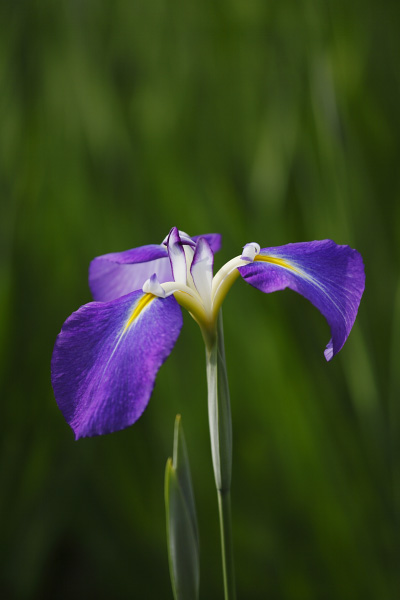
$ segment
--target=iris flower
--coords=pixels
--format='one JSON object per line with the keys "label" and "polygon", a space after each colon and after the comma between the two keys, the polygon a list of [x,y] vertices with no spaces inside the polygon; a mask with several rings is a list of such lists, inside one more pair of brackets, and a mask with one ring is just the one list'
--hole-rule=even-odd
{"label": "iris flower", "polygon": [[343,347],[353,325],[364,288],[365,277],[362,259],[357,251],[329,240],[298,243],[260,249],[257,243],[245,244],[242,254],[227,262],[213,277],[214,254],[221,248],[221,235],[214,234],[192,237],[174,227],[161,245],[147,245],[123,252],[107,254],[93,259],[89,271],[89,284],[95,301],[82,306],[66,320],[56,341],[52,359],[52,383],[58,405],[75,434],[75,439],[118,431],[131,425],[141,416],[147,405],[153,389],[157,372],[172,350],[182,327],[181,306],[187,309],[200,326],[207,347],[212,347],[215,339],[218,314],[223,300],[234,281],[240,276],[248,283],[266,293],[290,288],[308,299],[325,317],[330,327],[332,336],[325,350],[325,356],[328,361]]}

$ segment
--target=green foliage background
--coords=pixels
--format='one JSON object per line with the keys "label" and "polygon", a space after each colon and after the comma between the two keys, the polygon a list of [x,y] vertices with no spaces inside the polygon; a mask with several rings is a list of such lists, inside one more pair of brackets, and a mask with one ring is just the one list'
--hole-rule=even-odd
{"label": "green foliage background", "polygon": [[132,0],[2,0],[0,7],[0,365],[1,390],[0,527],[0,594],[6,599],[171,598],[165,540],[163,481],[166,458],[171,455],[174,415],[181,412],[191,461],[201,536],[201,599],[222,598],[217,511],[208,437],[204,349],[198,328],[188,315],[176,348],[161,370],[147,411],[130,430],[76,443],[53,398],[49,366],[53,343],[67,315],[90,299],[86,276],[89,262],[96,255],[161,241],[173,224],[192,234],[221,231],[224,243],[216,267],[239,253],[245,242],[256,240],[263,246],[327,238],[356,247],[366,260],[367,286],[356,324],[344,350],[328,365],[322,355],[330,334],[323,318],[306,300],[289,291],[266,296],[238,280],[224,304],[225,339],[232,400],[234,439],[233,518],[238,594],[242,599],[311,600],[397,599],[399,587],[400,408],[399,169],[400,134],[399,3],[391,0],[286,0]]}

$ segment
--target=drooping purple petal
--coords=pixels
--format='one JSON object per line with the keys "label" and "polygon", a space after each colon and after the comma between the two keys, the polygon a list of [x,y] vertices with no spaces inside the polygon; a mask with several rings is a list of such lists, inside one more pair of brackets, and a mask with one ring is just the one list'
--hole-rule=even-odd
{"label": "drooping purple petal", "polygon": [[128,295],[110,302],[93,302],[83,306],[67,319],[55,343],[52,360],[52,383],[57,402],[66,420],[75,432],[76,439],[118,431],[133,424],[141,415],[146,407],[153,389],[157,372],[170,353],[179,335],[182,324],[181,309],[173,297],[162,299],[138,290]]}
{"label": "drooping purple petal", "polygon": [[289,244],[284,246],[261,249],[260,254],[256,256],[254,262],[238,269],[243,278],[250,284],[266,293],[289,288],[306,297],[326,318],[331,330],[332,338],[329,342],[324,353],[328,362],[342,348],[354,323],[365,284],[365,278],[363,262],[360,254],[348,246],[337,245],[331,240]]}
{"label": "drooping purple petal", "polygon": [[91,262],[89,269],[89,285],[94,299],[98,301],[110,301],[136,290],[141,290],[145,281],[155,273],[160,283],[172,280],[172,274],[167,249],[162,245],[148,245],[117,253],[111,253],[97,257]]}

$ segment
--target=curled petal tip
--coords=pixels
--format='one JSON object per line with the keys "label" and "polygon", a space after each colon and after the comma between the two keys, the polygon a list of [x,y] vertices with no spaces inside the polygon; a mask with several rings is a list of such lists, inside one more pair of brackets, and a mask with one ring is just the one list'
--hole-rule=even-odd
{"label": "curled petal tip", "polygon": [[169,241],[171,240],[171,242],[178,241],[179,239],[179,232],[176,226],[175,226],[171,228],[168,234],[164,239],[162,243],[163,245],[168,246]]}
{"label": "curled petal tip", "polygon": [[254,242],[246,244],[243,248],[243,252],[240,258],[245,261],[253,262],[256,255],[260,254],[260,245],[255,242]]}
{"label": "curled petal tip", "polygon": [[166,298],[166,293],[160,283],[156,274],[154,273],[144,284],[142,289],[144,293],[152,294],[161,298]]}
{"label": "curled petal tip", "polygon": [[331,361],[334,355],[332,340],[330,340],[330,341],[327,345],[326,349],[324,351],[324,355],[326,359],[328,362]]}

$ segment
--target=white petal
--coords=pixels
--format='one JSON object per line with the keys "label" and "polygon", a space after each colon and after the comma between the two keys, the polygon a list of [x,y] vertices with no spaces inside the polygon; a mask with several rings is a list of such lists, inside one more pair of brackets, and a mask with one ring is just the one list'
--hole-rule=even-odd
{"label": "white petal", "polygon": [[150,293],[154,295],[162,298],[166,298],[166,292],[162,287],[155,273],[144,283],[142,290],[146,293]]}
{"label": "white petal", "polygon": [[197,290],[203,302],[206,312],[211,306],[211,294],[213,274],[213,253],[206,239],[201,237],[197,242],[196,249],[194,254],[190,271]]}
{"label": "white petal", "polygon": [[246,261],[253,262],[256,255],[258,255],[260,251],[260,245],[257,243],[253,242],[245,245],[242,252],[241,259]]}
{"label": "white petal", "polygon": [[171,229],[171,230],[166,243],[175,282],[186,286],[187,281],[186,272],[187,274],[186,259],[184,249],[177,228],[175,227]]}

